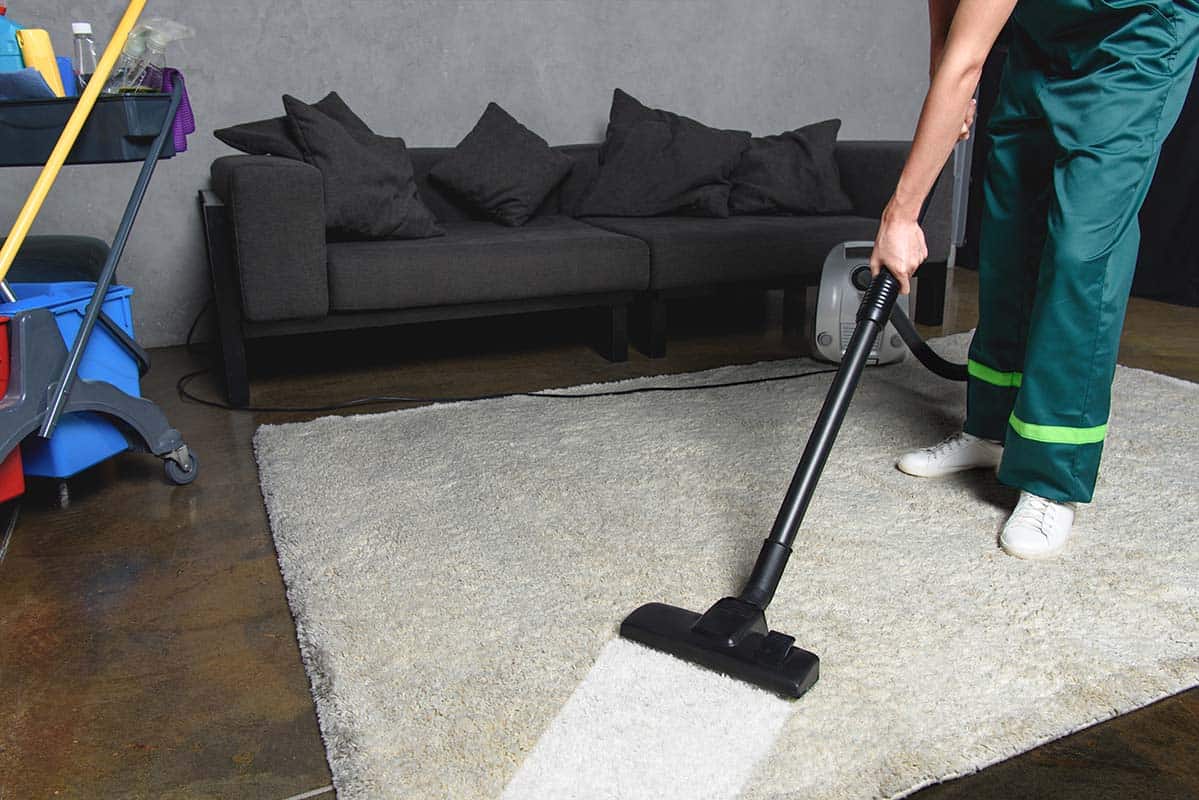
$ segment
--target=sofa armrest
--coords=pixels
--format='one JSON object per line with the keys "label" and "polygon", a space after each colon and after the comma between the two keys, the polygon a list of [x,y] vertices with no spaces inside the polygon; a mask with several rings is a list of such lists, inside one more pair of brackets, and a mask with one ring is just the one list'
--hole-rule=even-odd
{"label": "sofa armrest", "polygon": [[232,227],[232,244],[245,319],[256,323],[304,318],[313,319],[328,315],[329,299],[322,175],[315,167],[297,160],[264,156],[228,156],[214,160],[211,170],[213,191],[226,204]]}
{"label": "sofa armrest", "polygon": [[[836,144],[836,156],[842,185],[854,204],[856,215],[878,219],[893,193],[911,147],[911,141],[880,141],[841,141]],[[922,223],[929,251],[928,261],[944,261],[948,259],[951,235],[952,197],[952,159],[950,159],[935,186]]]}

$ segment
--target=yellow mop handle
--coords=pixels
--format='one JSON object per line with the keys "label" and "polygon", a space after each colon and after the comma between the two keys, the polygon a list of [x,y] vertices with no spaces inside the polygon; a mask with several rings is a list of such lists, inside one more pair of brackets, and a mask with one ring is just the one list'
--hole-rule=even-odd
{"label": "yellow mop handle", "polygon": [[145,5],[146,0],[131,0],[82,95],[79,99],[54,148],[0,250],[0,282],[6,276],[46,197],[78,136]]}

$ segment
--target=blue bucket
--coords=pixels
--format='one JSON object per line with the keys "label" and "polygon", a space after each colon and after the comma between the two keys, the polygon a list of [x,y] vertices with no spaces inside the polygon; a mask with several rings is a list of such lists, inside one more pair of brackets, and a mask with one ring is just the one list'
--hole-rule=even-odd
{"label": "blue bucket", "polygon": [[[67,478],[131,447],[124,434],[103,415],[90,412],[64,414],[49,441],[32,434],[21,444],[25,475],[42,477]],[[9,316],[36,308],[44,308],[52,312],[67,348],[72,347],[96,284],[88,282],[60,282],[56,283],[13,283],[9,286],[18,298],[17,302],[0,304],[0,315]],[[134,397],[140,397],[140,379],[137,361],[109,331],[97,323],[79,365],[78,377],[85,380],[106,382]],[[119,327],[132,336],[133,332],[131,305],[132,289],[125,286],[111,286],[106,296],[102,309]]]}

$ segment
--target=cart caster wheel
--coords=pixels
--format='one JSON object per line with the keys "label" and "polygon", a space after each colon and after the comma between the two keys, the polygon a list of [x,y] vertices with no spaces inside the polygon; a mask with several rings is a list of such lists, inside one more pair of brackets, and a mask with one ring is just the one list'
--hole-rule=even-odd
{"label": "cart caster wheel", "polygon": [[164,466],[167,478],[177,485],[186,485],[192,483],[196,478],[198,474],[198,461],[194,453],[188,452],[188,463],[187,468],[181,467],[177,462],[168,457],[164,462]]}

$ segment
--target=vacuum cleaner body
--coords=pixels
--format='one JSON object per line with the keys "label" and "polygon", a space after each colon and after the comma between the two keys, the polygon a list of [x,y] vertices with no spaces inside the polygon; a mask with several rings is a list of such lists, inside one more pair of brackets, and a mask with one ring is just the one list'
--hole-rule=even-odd
{"label": "vacuum cleaner body", "polygon": [[[869,266],[874,242],[865,241],[849,241],[837,245],[829,252],[823,265],[819,287],[816,293],[814,314],[809,311],[811,346],[813,357],[832,363],[840,363],[844,355],[857,323],[856,315],[864,293],[872,280]],[[888,324],[868,356],[867,364],[886,364],[903,360],[907,352],[904,342],[892,325]],[[909,296],[900,296],[895,302],[906,315],[909,307]]]}

